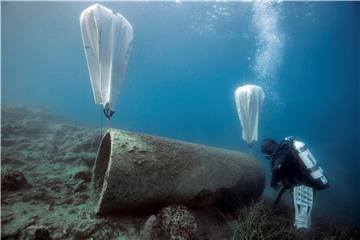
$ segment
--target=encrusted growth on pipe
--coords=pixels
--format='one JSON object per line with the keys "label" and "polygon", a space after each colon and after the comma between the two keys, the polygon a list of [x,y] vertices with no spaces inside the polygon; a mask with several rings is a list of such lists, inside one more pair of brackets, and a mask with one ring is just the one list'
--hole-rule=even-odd
{"label": "encrusted growth on pipe", "polygon": [[235,208],[240,204],[259,197],[262,193],[264,186],[264,173],[262,168],[255,158],[247,154],[169,139],[112,129],[104,135],[93,170],[93,181],[99,201],[96,211],[100,213],[127,212],[141,212],[165,206],[172,203],[184,204],[192,207],[207,205],[219,208]]}
{"label": "encrusted growth on pipe", "polygon": [[98,152],[97,158],[94,165],[93,174],[93,181],[95,188],[97,188],[102,187],[104,180],[105,174],[107,170],[111,152],[111,137],[110,132],[106,132],[102,139]]}

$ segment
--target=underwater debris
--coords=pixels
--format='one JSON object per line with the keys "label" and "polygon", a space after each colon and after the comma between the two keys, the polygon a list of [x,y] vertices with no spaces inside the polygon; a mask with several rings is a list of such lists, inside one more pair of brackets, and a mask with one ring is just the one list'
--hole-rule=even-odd
{"label": "underwater debris", "polygon": [[[261,196],[264,186],[264,172],[262,166],[253,156],[243,153],[170,139],[113,129],[104,135],[94,167],[93,178],[98,200],[97,213],[102,214],[120,212],[134,213],[155,210],[173,203],[195,206],[199,203],[198,195],[205,190],[209,193],[207,197],[215,201],[215,197],[220,203],[222,193],[231,193],[236,196],[238,206],[247,202],[251,199],[256,199]],[[216,191],[225,187],[228,191]]]}

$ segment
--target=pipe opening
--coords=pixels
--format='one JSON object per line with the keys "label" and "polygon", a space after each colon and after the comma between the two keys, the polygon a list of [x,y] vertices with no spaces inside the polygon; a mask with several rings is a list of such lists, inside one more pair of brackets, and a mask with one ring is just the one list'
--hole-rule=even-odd
{"label": "pipe opening", "polygon": [[111,136],[110,132],[106,132],[100,144],[94,166],[93,173],[93,182],[95,189],[102,188],[105,175],[105,174],[107,170],[111,152]]}
{"label": "pipe opening", "polygon": [[[242,203],[253,197],[256,198],[261,195],[264,187],[264,173],[259,163],[252,157],[246,154],[173,140],[112,129],[104,134],[99,146],[93,170],[93,191],[92,195],[97,202],[95,209],[97,215],[120,213],[144,213],[148,211],[152,211],[172,203],[183,204],[192,207],[210,207],[214,205],[221,211],[231,211],[239,206],[235,203],[239,201]],[[205,195],[197,195],[205,189]]]}

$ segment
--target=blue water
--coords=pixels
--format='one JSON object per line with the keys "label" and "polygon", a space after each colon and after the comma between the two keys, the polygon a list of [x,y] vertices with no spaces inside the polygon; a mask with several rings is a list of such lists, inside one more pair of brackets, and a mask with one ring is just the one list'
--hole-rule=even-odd
{"label": "blue water", "polygon": [[[247,147],[241,139],[241,129],[235,107],[233,93],[238,86],[247,83],[254,83],[264,87],[266,96],[260,120],[260,139],[273,138],[279,140],[288,135],[296,136],[306,142],[330,178],[332,188],[318,193],[314,209],[316,214],[360,222],[360,134],[360,2],[286,2],[270,4],[266,9],[248,2],[222,3],[218,2],[178,3],[143,2],[113,3],[102,4],[120,13],[130,21],[134,29],[135,37],[126,79],[115,115],[112,121],[113,127],[180,139],[215,146],[246,151]],[[100,108],[94,104],[86,62],[83,49],[79,24],[79,15],[91,3],[27,2],[2,2],[2,38],[2,82],[1,86],[2,104],[43,105],[55,112],[90,127],[101,127]],[[253,152],[262,162],[268,172],[268,162],[260,155],[258,143]],[[273,33],[277,41],[268,40],[268,33]]]}

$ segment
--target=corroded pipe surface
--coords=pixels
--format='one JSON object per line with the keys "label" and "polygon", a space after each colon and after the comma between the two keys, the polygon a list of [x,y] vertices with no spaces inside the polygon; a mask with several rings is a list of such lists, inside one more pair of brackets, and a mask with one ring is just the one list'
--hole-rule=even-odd
{"label": "corroded pipe surface", "polygon": [[264,188],[264,172],[260,164],[253,156],[243,153],[159,137],[112,129],[110,132],[105,133],[99,148],[93,171],[93,182],[98,199],[98,203],[96,211],[98,214],[120,212],[140,212],[165,206],[174,203],[183,204],[193,207],[211,205],[225,211],[238,206],[260,196]]}

